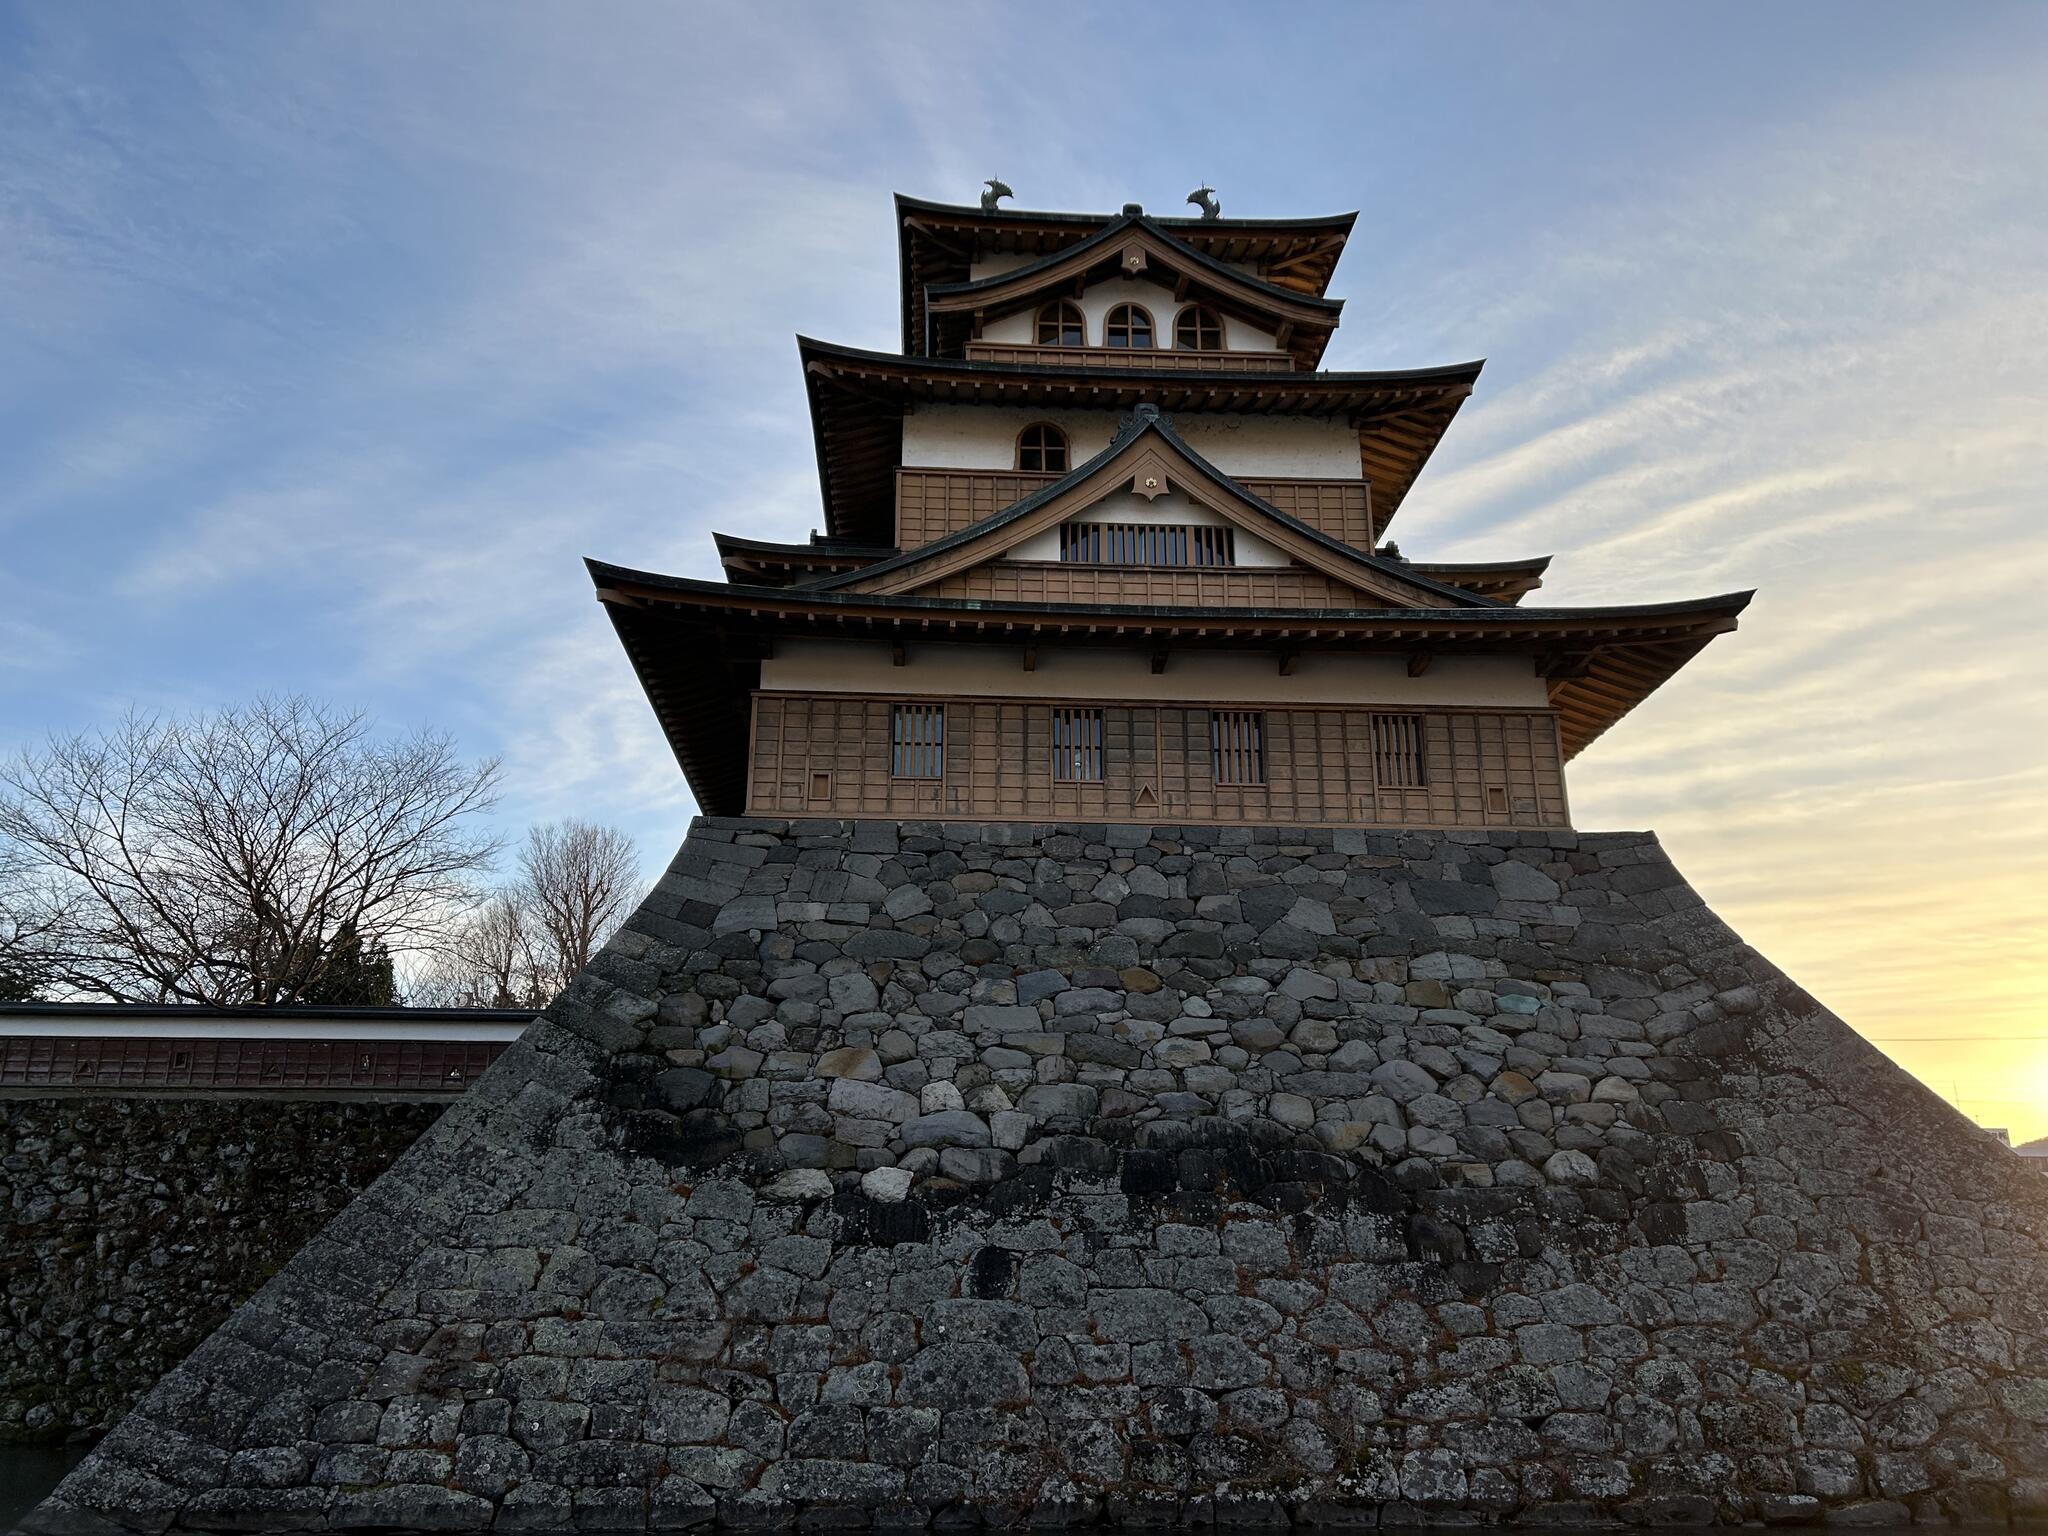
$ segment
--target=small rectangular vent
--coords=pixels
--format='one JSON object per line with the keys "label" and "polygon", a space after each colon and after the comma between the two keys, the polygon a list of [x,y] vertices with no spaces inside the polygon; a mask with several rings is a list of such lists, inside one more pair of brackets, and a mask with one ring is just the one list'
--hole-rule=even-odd
{"label": "small rectangular vent", "polygon": [[1224,567],[1234,565],[1234,530],[1229,527],[1079,522],[1060,526],[1060,561],[1065,562],[1173,567]]}

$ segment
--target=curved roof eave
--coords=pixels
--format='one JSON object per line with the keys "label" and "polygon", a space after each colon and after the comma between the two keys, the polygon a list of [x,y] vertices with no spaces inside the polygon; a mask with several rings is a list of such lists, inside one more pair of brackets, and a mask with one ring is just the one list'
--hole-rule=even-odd
{"label": "curved roof eave", "polygon": [[842,608],[908,607],[980,617],[1051,613],[1120,618],[1175,617],[1308,622],[1318,618],[1383,618],[1397,623],[1426,621],[1456,624],[1505,624],[1516,628],[1540,624],[1740,615],[1755,594],[1753,589],[1669,602],[1590,608],[1522,608],[1500,604],[1442,609],[1340,609],[1207,607],[1154,605],[1031,603],[840,592],[813,587],[753,587],[638,570],[585,557],[586,567],[598,587],[618,582],[716,599],[729,603],[752,600],[775,604],[812,604]]}
{"label": "curved roof eave", "polygon": [[[1183,373],[1164,369],[1123,370],[1089,365],[1086,376],[1124,382],[1135,381],[1249,382],[1268,387],[1310,387],[1383,383],[1393,385],[1433,382],[1471,384],[1486,364],[1483,358],[1453,365],[1401,370],[1268,372],[1236,374],[1206,371]],[[866,363],[893,365],[905,373],[942,372],[989,376],[1011,375],[1044,376],[1073,374],[1075,369],[1037,364],[983,362],[912,355],[851,347],[797,334],[800,358],[814,354]]]}
{"label": "curved roof eave", "polygon": [[714,546],[721,551],[729,549],[774,554],[845,556],[892,555],[897,552],[893,546],[879,546],[812,535],[808,542],[798,543],[754,539],[744,536],[713,531]]}
{"label": "curved roof eave", "polygon": [[1556,557],[1549,555],[1525,558],[1472,562],[1449,562],[1424,559],[1405,562],[1419,568],[1434,571],[1448,571],[1473,574],[1524,572],[1544,572]]}

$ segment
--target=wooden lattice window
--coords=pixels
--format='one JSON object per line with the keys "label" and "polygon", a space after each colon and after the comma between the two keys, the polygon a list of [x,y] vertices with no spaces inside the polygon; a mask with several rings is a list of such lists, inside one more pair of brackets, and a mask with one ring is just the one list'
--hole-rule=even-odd
{"label": "wooden lattice window", "polygon": [[1221,351],[1225,345],[1222,321],[1216,311],[1204,305],[1190,305],[1180,311],[1175,320],[1175,345],[1177,349],[1203,351]]}
{"label": "wooden lattice window", "polygon": [[1149,312],[1139,305],[1124,302],[1115,306],[1108,313],[1105,329],[1105,344],[1110,348],[1149,349],[1154,347],[1154,324]]}
{"label": "wooden lattice window", "polygon": [[1424,717],[1417,714],[1376,714],[1371,717],[1375,779],[1380,788],[1416,788],[1425,785]]}
{"label": "wooden lattice window", "polygon": [[945,706],[937,704],[896,704],[892,710],[891,753],[891,774],[895,779],[936,780],[943,778],[945,721]]}
{"label": "wooden lattice window", "polygon": [[1036,319],[1035,339],[1039,345],[1078,346],[1085,344],[1085,319],[1079,306],[1070,301],[1063,300],[1047,304],[1039,310]]}
{"label": "wooden lattice window", "polygon": [[1253,711],[1211,711],[1211,742],[1216,784],[1222,785],[1261,785],[1265,783],[1265,735],[1263,714]]}
{"label": "wooden lattice window", "polygon": [[1054,707],[1051,712],[1053,777],[1056,782],[1101,782],[1103,778],[1103,711],[1099,708]]}
{"label": "wooden lattice window", "polygon": [[1069,446],[1067,436],[1063,430],[1049,423],[1035,423],[1024,427],[1017,441],[1016,468],[1021,471],[1065,473],[1069,467]]}
{"label": "wooden lattice window", "polygon": [[1234,565],[1234,530],[1225,526],[1073,522],[1060,525],[1060,560],[1064,562],[1181,567],[1214,567]]}

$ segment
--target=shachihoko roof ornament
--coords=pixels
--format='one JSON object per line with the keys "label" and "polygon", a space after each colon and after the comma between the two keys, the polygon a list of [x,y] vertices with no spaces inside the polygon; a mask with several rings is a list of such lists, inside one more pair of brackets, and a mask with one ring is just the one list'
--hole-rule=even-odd
{"label": "shachihoko roof ornament", "polygon": [[984,182],[984,190],[981,195],[980,202],[981,209],[985,212],[996,211],[999,200],[1015,196],[1010,187],[998,178],[990,178]]}
{"label": "shachihoko roof ornament", "polygon": [[1221,206],[1215,195],[1215,188],[1203,184],[1189,194],[1185,201],[1201,208],[1201,217],[1205,220],[1216,220],[1221,218]]}

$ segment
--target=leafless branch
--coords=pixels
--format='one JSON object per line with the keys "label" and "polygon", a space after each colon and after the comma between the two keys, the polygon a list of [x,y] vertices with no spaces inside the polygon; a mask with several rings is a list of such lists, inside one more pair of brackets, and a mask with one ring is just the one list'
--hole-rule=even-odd
{"label": "leafless branch", "polygon": [[450,1004],[542,1008],[578,973],[627,916],[640,886],[637,850],[621,831],[571,820],[532,828],[520,855],[521,877],[480,908],[455,932],[413,992],[414,1000]]}
{"label": "leafless branch", "polygon": [[365,718],[296,698],[264,698],[247,707],[180,722],[133,714],[107,733],[59,738],[0,766],[0,843],[41,873],[31,897],[16,897],[13,921],[37,931],[46,968],[60,990],[116,1000],[278,1004],[294,1002],[325,974],[334,938],[344,929],[373,937],[396,953],[433,948],[450,918],[476,901],[475,880],[489,869],[498,844],[470,823],[495,800],[496,764],[464,764],[446,736],[424,731],[394,741],[375,739]]}

